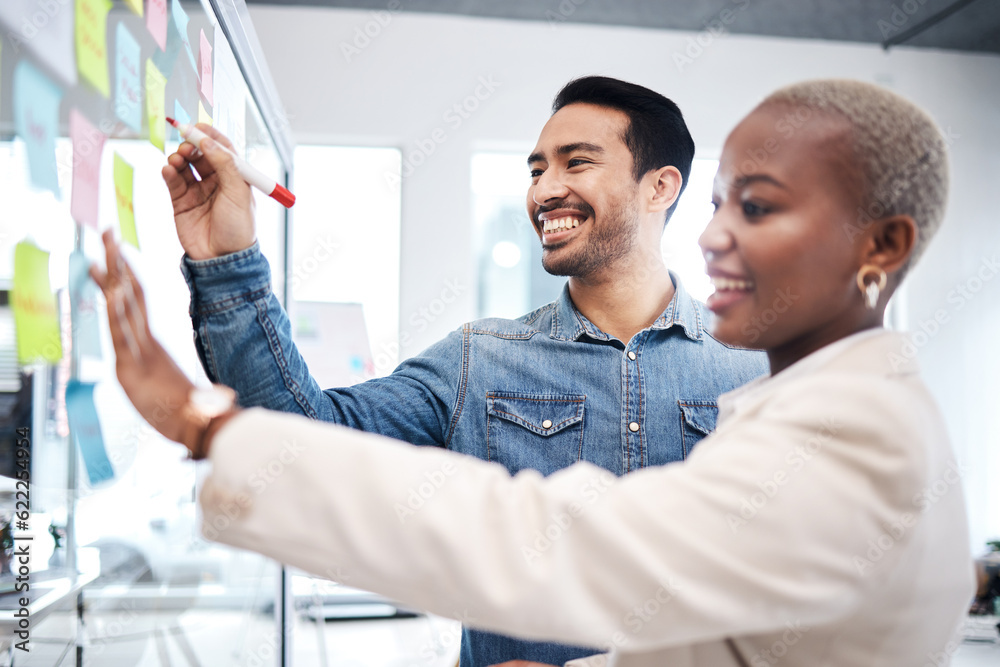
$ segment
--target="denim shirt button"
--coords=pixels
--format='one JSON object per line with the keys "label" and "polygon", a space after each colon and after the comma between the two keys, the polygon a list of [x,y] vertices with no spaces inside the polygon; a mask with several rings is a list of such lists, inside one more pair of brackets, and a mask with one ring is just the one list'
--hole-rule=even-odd
{"label": "denim shirt button", "polygon": [[631,422],[628,426],[629,430],[633,432],[637,432],[638,431],[640,427],[638,423],[636,422]]}
{"label": "denim shirt button", "polygon": [[630,360],[636,360],[637,356],[634,351],[630,351],[626,354]]}
{"label": "denim shirt button", "polygon": [[547,429],[551,428],[552,426],[552,421],[547,419],[542,422],[542,428]]}

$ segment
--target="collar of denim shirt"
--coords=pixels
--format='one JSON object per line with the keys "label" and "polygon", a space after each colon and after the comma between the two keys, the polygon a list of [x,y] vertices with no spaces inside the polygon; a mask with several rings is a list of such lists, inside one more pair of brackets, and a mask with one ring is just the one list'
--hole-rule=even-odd
{"label": "collar of denim shirt", "polygon": [[[665,330],[675,326],[680,327],[688,338],[695,341],[702,340],[704,329],[701,312],[692,296],[688,293],[675,273],[670,270],[669,274],[675,289],[673,297],[664,311],[652,324],[648,329],[655,330]],[[577,340],[584,335],[596,340],[609,341],[612,337],[598,328],[577,310],[571,299],[567,282],[564,286],[553,313],[550,338],[562,340]]]}

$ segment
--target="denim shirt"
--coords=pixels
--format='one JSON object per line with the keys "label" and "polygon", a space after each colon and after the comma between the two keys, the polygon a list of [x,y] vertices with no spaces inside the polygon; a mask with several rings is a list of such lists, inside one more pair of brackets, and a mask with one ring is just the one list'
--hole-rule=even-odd
{"label": "denim shirt", "polygon": [[[421,445],[441,446],[503,465],[512,474],[531,468],[547,475],[579,461],[589,461],[617,475],[684,459],[696,443],[715,428],[718,396],[767,372],[764,354],[730,347],[714,339],[705,327],[710,311],[691,297],[672,273],[676,293],[659,319],[625,343],[601,331],[574,307],[566,287],[558,300],[516,320],[493,318],[469,322],[420,354],[401,363],[391,375],[344,388],[321,389],[311,376],[293,344],[289,319],[271,290],[269,265],[257,246],[212,260],[194,261],[185,256],[181,267],[192,294],[190,310],[198,355],[210,380],[236,388],[240,404],[296,413]],[[517,658],[562,666],[565,661],[596,653],[600,649],[524,641],[467,628],[463,629],[461,667],[483,667]]]}

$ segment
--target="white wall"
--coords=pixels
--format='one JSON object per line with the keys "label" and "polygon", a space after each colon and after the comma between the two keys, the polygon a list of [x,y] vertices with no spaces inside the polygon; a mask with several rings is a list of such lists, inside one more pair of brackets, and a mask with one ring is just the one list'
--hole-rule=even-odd
{"label": "white wall", "polygon": [[[472,151],[487,148],[530,149],[547,117],[552,96],[569,79],[584,74],[606,74],[648,86],[674,99],[684,111],[701,155],[715,158],[728,131],[767,91],[804,78],[849,77],[885,84],[923,106],[953,138],[951,200],[945,226],[909,280],[906,308],[912,329],[943,311],[944,324],[927,337],[919,351],[927,379],[944,409],[956,447],[968,470],[964,473],[976,548],[988,537],[1000,538],[1000,353],[995,342],[1000,325],[1000,280],[975,281],[976,272],[995,277],[982,258],[1000,258],[1000,231],[994,201],[1000,186],[1000,61],[998,57],[899,48],[887,54],[876,46],[578,25],[565,22],[537,23],[398,13],[253,6],[251,14],[297,142],[400,146],[406,160],[420,157],[437,127],[446,139],[402,184],[401,336],[411,341],[400,353],[409,357],[473,316],[475,294],[471,244],[469,168]],[[413,327],[410,320],[448,289],[451,280],[465,287],[460,297],[428,327]],[[483,78],[500,84],[457,128],[444,114],[474,92]],[[970,300],[955,290],[967,285]],[[359,49],[345,56],[344,45]]]}

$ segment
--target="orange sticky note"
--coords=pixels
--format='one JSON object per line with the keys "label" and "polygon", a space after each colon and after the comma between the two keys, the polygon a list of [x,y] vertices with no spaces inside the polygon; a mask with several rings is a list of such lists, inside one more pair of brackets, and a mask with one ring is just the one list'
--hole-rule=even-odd
{"label": "orange sticky note", "polygon": [[76,0],[75,33],[77,66],[81,77],[92,85],[105,97],[109,96],[110,87],[108,72],[106,29],[107,15],[112,5],[111,0]]}
{"label": "orange sticky note", "polygon": [[69,117],[69,128],[73,151],[73,164],[71,206],[71,215],[76,222],[98,229],[98,205],[101,156],[106,136],[94,126],[76,109],[71,109]]}
{"label": "orange sticky note", "polygon": [[151,59],[147,59],[145,80],[146,86],[146,96],[147,116],[150,142],[162,152],[164,148],[166,131],[165,126],[165,89],[166,81]]}

